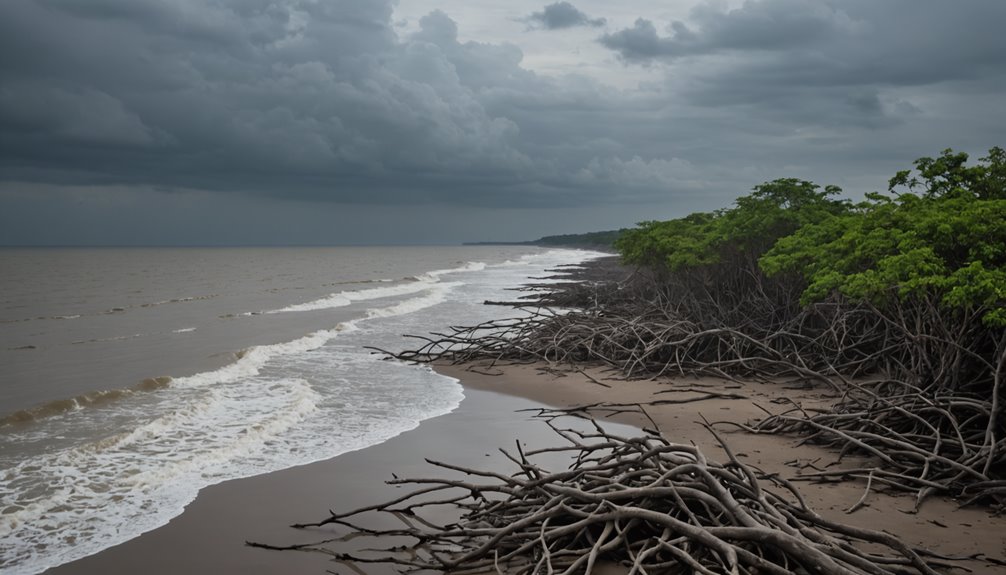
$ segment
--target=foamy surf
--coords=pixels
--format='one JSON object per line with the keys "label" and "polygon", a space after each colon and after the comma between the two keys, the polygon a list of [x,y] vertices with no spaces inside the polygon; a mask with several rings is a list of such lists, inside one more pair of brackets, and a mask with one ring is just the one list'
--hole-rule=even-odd
{"label": "foamy surf", "polygon": [[407,283],[391,287],[371,288],[362,290],[344,291],[332,294],[314,301],[288,306],[280,309],[263,312],[269,314],[314,311],[348,306],[357,301],[366,301],[418,293],[430,288],[431,282]]}
{"label": "foamy surf", "polygon": [[[0,514],[0,565],[9,573],[33,573],[89,555],[163,525],[182,511],[203,487],[219,482],[311,463],[382,442],[419,425],[421,421],[453,411],[464,397],[458,383],[425,367],[384,360],[364,347],[398,350],[410,345],[401,334],[421,334],[494,317],[500,310],[480,305],[485,299],[502,299],[506,290],[556,264],[585,259],[590,253],[549,252],[529,258],[489,265],[472,264],[420,274],[415,281],[352,291],[356,303],[374,302],[370,308],[351,308],[354,318],[285,342],[248,348],[228,365],[186,377],[151,379],[133,388],[75,402],[69,410],[52,412],[26,423],[14,422],[0,431],[10,445],[31,446],[36,455],[19,460],[0,453],[0,493],[8,494]],[[239,321],[267,322],[269,315]],[[78,430],[96,430],[89,435]]]}
{"label": "foamy surf", "polygon": [[[0,492],[18,494],[15,505],[7,505],[0,521],[0,555],[12,573],[35,573],[116,545],[168,522],[195,498],[201,488],[215,483],[309,463],[385,441],[426,419],[454,410],[463,398],[456,382],[415,366],[383,361],[377,356],[340,347],[314,347],[339,333],[353,333],[346,329],[308,336],[282,345],[253,348],[235,363],[222,369],[172,381],[163,389],[129,404],[118,402],[119,411],[140,409],[155,416],[132,428],[95,441],[68,445],[5,470],[0,480]],[[108,405],[62,415],[92,422],[108,415],[114,408]],[[58,426],[60,419],[49,418],[48,427]],[[293,372],[303,377],[282,377]],[[29,428],[38,436],[41,429]]]}

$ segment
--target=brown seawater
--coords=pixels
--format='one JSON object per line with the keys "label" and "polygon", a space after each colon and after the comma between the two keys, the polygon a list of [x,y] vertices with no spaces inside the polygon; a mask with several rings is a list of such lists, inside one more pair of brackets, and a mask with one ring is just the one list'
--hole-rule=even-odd
{"label": "brown seawater", "polygon": [[482,305],[485,300],[513,299],[510,289],[556,265],[581,261],[596,253],[523,247],[457,247],[0,249],[0,567],[7,573],[34,573],[99,551],[167,523],[207,485],[312,462],[379,443],[457,407],[464,396],[456,382],[425,368],[381,360],[364,346],[393,350],[409,346],[402,334],[421,334],[496,317],[500,309]]}

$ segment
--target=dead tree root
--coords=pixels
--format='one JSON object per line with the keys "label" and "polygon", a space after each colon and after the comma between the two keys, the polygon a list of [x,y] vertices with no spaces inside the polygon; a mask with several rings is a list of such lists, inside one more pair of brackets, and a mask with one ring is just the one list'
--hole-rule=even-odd
{"label": "dead tree root", "polygon": [[637,274],[628,279],[526,287],[538,296],[515,316],[418,338],[418,348],[390,355],[404,361],[478,364],[489,371],[506,364],[600,364],[628,379],[670,376],[710,376],[731,380],[748,379],[827,386],[840,399],[828,413],[807,413],[797,410],[771,418],[748,430],[763,433],[797,433],[846,453],[873,456],[875,465],[857,476],[835,472],[832,478],[872,478],[879,485],[915,491],[919,502],[936,493],[1002,511],[1006,505],[1006,382],[1006,331],[982,330],[971,322],[946,317],[935,302],[919,301],[915,306],[883,310],[838,299],[800,310],[784,308],[752,293],[725,304],[718,299],[693,297],[688,290],[661,292],[660,283]]}

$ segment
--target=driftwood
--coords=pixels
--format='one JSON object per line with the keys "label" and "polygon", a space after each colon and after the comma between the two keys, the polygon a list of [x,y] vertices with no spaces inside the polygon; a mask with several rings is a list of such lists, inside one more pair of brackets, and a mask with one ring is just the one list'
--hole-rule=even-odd
{"label": "driftwood", "polygon": [[[383,563],[414,571],[430,570],[454,573],[590,573],[602,563],[623,565],[629,575],[652,573],[752,574],[933,574],[948,562],[923,550],[914,549],[890,534],[845,525],[823,518],[807,507],[794,485],[776,475],[767,476],[738,460],[717,435],[728,459],[723,465],[710,460],[694,446],[672,444],[656,434],[625,438],[607,432],[593,420],[578,428],[563,425],[571,410],[545,410],[539,415],[565,441],[565,445],[525,452],[518,443],[516,451],[500,450],[516,469],[512,475],[428,461],[456,478],[393,479],[389,484],[412,487],[413,491],[389,501],[331,515],[319,521],[294,527],[331,529],[349,533],[322,542],[283,547],[251,542],[256,547],[320,552],[360,572],[360,565]],[[329,548],[329,542],[362,536],[378,537],[378,543],[406,541],[404,545],[378,550],[346,552]],[[440,526],[423,516],[444,505],[455,508],[457,520]],[[362,525],[372,515],[388,515],[400,520],[401,527],[374,529]],[[568,454],[569,467],[552,471],[535,462],[542,455],[554,456]]]}

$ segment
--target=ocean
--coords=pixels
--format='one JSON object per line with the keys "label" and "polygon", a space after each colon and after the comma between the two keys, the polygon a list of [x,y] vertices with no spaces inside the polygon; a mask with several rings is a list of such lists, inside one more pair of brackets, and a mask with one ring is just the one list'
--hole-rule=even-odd
{"label": "ocean", "polygon": [[405,335],[421,335],[517,313],[511,309],[483,305],[486,300],[514,300],[522,294],[512,289],[561,264],[577,263],[600,255],[594,252],[511,246],[232,248],[50,248],[0,249],[0,572],[34,574],[114,546],[167,523],[193,501],[201,488],[224,481],[300,466],[377,444],[459,407],[464,395],[457,381],[420,366],[385,360],[366,347],[400,351],[421,343]]}

